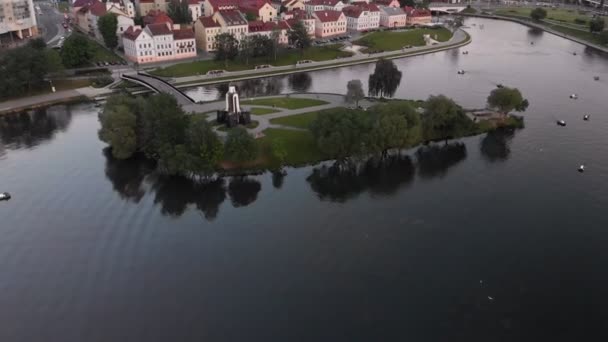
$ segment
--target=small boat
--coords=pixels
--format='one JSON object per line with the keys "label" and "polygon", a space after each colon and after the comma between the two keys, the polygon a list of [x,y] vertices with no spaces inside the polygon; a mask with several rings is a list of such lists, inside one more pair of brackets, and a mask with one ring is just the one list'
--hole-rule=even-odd
{"label": "small boat", "polygon": [[461,69],[456,72],[460,75],[466,74],[465,73],[465,71]]}
{"label": "small boat", "polygon": [[557,123],[557,125],[562,126],[566,126],[566,122],[563,120],[558,120]]}
{"label": "small boat", "polygon": [[578,54],[575,52],[573,52],[573,55],[576,56]]}
{"label": "small boat", "polygon": [[0,201],[7,200],[11,199],[11,195],[7,192],[2,192],[4,193],[0,193]]}
{"label": "small boat", "polygon": [[586,121],[588,121],[590,117],[590,115],[586,114],[588,115],[584,115],[583,119]]}
{"label": "small boat", "polygon": [[534,42],[530,42],[531,45],[534,45]]}
{"label": "small boat", "polygon": [[597,81],[601,80],[600,79],[600,77],[598,76],[594,76],[594,80]]}
{"label": "small boat", "polygon": [[580,173],[584,172],[585,168],[585,167],[584,165],[580,165],[578,169],[578,172],[582,172]]}
{"label": "small boat", "polygon": [[576,94],[571,94],[570,97],[570,99],[577,99],[578,97],[578,95]]}

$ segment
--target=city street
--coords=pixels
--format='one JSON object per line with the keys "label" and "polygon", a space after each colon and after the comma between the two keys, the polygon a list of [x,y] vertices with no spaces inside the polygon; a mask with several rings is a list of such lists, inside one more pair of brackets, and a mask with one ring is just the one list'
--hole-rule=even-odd
{"label": "city street", "polygon": [[43,38],[47,44],[52,45],[58,41],[60,37],[64,35],[65,31],[62,26],[63,18],[63,14],[58,11],[50,2],[35,2],[35,5],[39,6],[42,13],[40,14],[37,13],[37,19],[41,33]]}

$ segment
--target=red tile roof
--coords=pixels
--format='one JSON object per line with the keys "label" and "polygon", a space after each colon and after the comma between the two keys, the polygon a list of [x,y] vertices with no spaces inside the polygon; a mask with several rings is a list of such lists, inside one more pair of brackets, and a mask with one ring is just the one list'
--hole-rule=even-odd
{"label": "red tile roof", "polygon": [[97,16],[101,16],[105,14],[106,13],[106,9],[105,4],[102,3],[98,1],[93,1],[88,4],[81,7],[79,11],[79,12],[83,13],[90,12],[94,15]]}
{"label": "red tile roof", "polygon": [[362,8],[358,6],[348,6],[344,8],[343,7],[343,12],[347,17],[356,18],[360,17],[360,16],[363,12]]}
{"label": "red tile roof", "polygon": [[195,37],[194,31],[190,29],[176,29],[178,30],[173,30],[173,35],[175,40],[192,39],[196,38]]}
{"label": "red tile roof", "polygon": [[269,2],[265,0],[253,0],[251,1],[241,1],[238,5],[239,9],[246,12],[249,11],[253,11],[257,13],[262,7],[268,3],[269,5]]}
{"label": "red tile roof", "polygon": [[254,21],[250,21],[249,23],[248,21],[248,29],[250,33],[253,32],[262,32],[271,31],[275,28],[275,24],[274,24],[270,22]]}
{"label": "red tile roof", "polygon": [[328,10],[324,11],[318,11],[314,12],[315,16],[322,22],[333,22],[337,21],[340,17],[342,13],[342,12],[339,11]]}
{"label": "red tile roof", "polygon": [[287,12],[285,12],[293,16],[293,18],[302,20],[305,19],[311,19],[312,17],[308,12],[298,9],[294,9],[294,10]]}
{"label": "red tile roof", "polygon": [[307,5],[315,5],[319,6],[319,5],[335,7],[337,3],[341,1],[342,0],[311,0],[308,2],[304,4]]}
{"label": "red tile roof", "polygon": [[211,6],[212,6],[215,11],[217,11],[221,9],[236,9],[238,6],[238,2],[235,0],[207,0]]}
{"label": "red tile roof", "polygon": [[391,5],[394,1],[397,1],[395,0],[375,0],[375,4],[387,6]]}
{"label": "red tile roof", "polygon": [[152,24],[145,26],[149,29],[150,33],[154,36],[163,35],[168,35],[172,34],[172,32],[170,28],[164,23],[161,23],[157,24]]}
{"label": "red tile roof", "polygon": [[138,2],[143,3],[154,3],[154,0],[141,0]]}
{"label": "red tile roof", "polygon": [[136,40],[142,31],[141,29],[134,29],[133,26],[129,26],[125,32],[123,33],[123,37],[133,41]]}
{"label": "red tile roof", "polygon": [[229,10],[225,11],[219,11],[220,15],[223,17],[225,22],[226,22],[227,26],[247,25],[247,21],[243,14],[241,12],[233,10]]}
{"label": "red tile roof", "polygon": [[172,20],[165,12],[158,10],[150,10],[147,15],[143,17],[143,22],[146,26],[151,24],[168,23],[173,26],[173,22]]}
{"label": "red tile roof", "polygon": [[205,28],[216,27],[220,27],[220,25],[213,20],[212,17],[200,17],[199,20]]}

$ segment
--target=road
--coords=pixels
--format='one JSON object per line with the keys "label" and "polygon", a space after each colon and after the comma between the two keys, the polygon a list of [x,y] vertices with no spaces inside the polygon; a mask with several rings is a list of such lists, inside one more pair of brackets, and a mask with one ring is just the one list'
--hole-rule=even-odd
{"label": "road", "polygon": [[48,2],[36,2],[35,4],[39,6],[41,10],[42,14],[38,14],[37,17],[38,23],[42,33],[43,38],[47,44],[52,45],[58,42],[59,38],[66,33],[62,26],[63,18],[63,14],[61,13],[54,7]]}

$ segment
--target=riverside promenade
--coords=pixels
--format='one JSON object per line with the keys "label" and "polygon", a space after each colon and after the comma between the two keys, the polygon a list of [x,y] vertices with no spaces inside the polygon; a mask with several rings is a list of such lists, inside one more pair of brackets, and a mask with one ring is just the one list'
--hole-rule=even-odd
{"label": "riverside promenade", "polygon": [[[372,54],[361,54],[339,59],[315,62],[301,66],[291,65],[266,69],[254,69],[231,72],[227,72],[221,76],[213,76],[203,75],[174,78],[163,78],[176,88],[185,88],[200,85],[204,85],[282,75],[294,73],[336,68],[359,64],[373,63],[381,58],[394,59],[410,57],[458,48],[471,43],[471,37],[462,29],[456,30],[450,40],[432,45],[394,51]],[[8,113],[21,111],[55,104],[71,102],[80,99],[95,99],[111,95],[115,90],[109,87],[99,88],[88,87],[71,90],[61,91],[49,94],[38,95],[0,102],[0,115]],[[191,111],[198,106],[195,104],[187,106],[186,110]]]}

